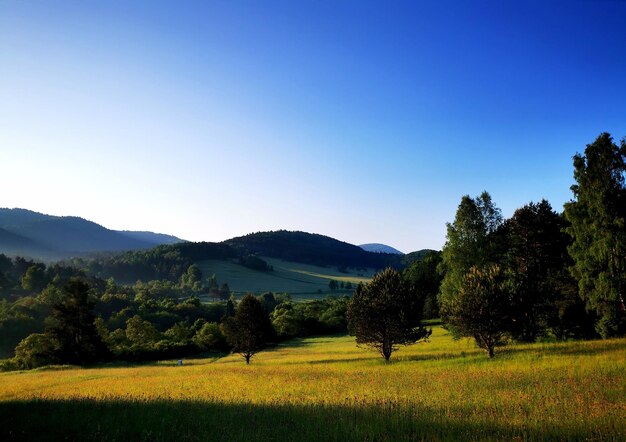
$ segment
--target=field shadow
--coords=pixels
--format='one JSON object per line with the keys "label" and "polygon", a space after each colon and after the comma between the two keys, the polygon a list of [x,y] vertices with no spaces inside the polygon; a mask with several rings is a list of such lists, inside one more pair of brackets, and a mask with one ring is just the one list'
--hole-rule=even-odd
{"label": "field shadow", "polygon": [[590,341],[583,341],[563,343],[559,342],[555,343],[535,344],[518,344],[514,346],[505,346],[496,350],[496,357],[501,356],[511,356],[529,354],[544,355],[553,356],[557,355],[566,356],[594,356],[605,353],[615,351],[626,351],[626,339],[620,340],[612,340],[606,341],[602,340]]}
{"label": "field shadow", "polygon": [[550,424],[541,427],[506,425],[491,420],[473,421],[469,410],[418,408],[405,409],[395,404],[346,406],[258,404],[233,404],[185,401],[99,401],[88,399],[74,400],[46,400],[0,402],[0,441],[45,441],[68,440],[93,441],[272,441],[276,440],[319,441],[323,440],[354,441],[451,440],[577,440],[594,439],[595,430],[583,425],[576,428],[556,428]]}

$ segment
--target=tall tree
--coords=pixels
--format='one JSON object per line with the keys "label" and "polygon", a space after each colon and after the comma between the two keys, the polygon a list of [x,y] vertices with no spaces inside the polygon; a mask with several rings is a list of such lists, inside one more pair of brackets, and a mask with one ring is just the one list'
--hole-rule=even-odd
{"label": "tall tree", "polygon": [[65,363],[81,364],[95,362],[105,356],[106,349],[98,333],[94,323],[95,319],[93,312],[94,303],[90,298],[89,294],[90,286],[78,279],[72,279],[64,287],[64,299],[60,302],[53,305],[50,317],[50,323],[45,332],[55,343],[55,352],[58,360]]}
{"label": "tall tree", "polygon": [[565,215],[571,224],[567,231],[574,238],[569,250],[574,262],[572,272],[578,281],[580,294],[590,307],[597,311],[599,318],[596,329],[604,338],[626,334],[626,309],[624,304],[626,285],[626,189],[625,185],[626,161],[626,141],[622,140],[618,147],[608,133],[602,133],[593,143],[586,146],[584,155],[576,154],[574,158],[574,177],[577,183],[571,187],[575,199],[565,204]]}
{"label": "tall tree", "polygon": [[497,264],[491,264],[482,269],[473,266],[465,276],[458,296],[454,298],[449,307],[448,322],[454,326],[460,336],[473,337],[479,347],[486,350],[490,358],[494,357],[495,346],[502,344],[509,323],[510,301],[509,283],[501,269]]}
{"label": "tall tree", "polygon": [[421,324],[423,305],[423,299],[403,277],[400,273],[391,268],[387,268],[373,277],[368,285],[359,284],[348,307],[347,314],[350,330],[355,334],[357,343],[362,344],[375,348],[388,362],[393,351],[397,349],[399,345],[408,345],[430,337],[431,331],[424,328]]}
{"label": "tall tree", "polygon": [[252,357],[266,346],[268,342],[273,336],[273,329],[267,312],[261,301],[251,294],[246,294],[238,304],[234,317],[226,317],[223,324],[224,334],[228,342],[233,348],[233,350],[241,355],[245,360],[248,365]]}
{"label": "tall tree", "polygon": [[569,262],[567,249],[570,239],[564,231],[565,221],[562,216],[555,212],[545,199],[538,203],[530,203],[515,211],[512,217],[506,221],[503,228],[508,246],[505,258],[506,268],[512,283],[511,312],[510,330],[514,338],[532,343],[546,329],[548,320],[556,306],[562,281]]}
{"label": "tall tree", "polygon": [[497,260],[499,250],[495,235],[502,223],[502,217],[501,212],[493,203],[490,195],[485,191],[480,196],[473,199],[467,195],[463,196],[456,213],[455,220],[447,225],[447,237],[442,252],[442,262],[439,269],[444,275],[441,285],[439,299],[441,316],[445,320],[449,313],[449,309],[459,292],[464,281],[465,276],[474,265],[480,267]]}

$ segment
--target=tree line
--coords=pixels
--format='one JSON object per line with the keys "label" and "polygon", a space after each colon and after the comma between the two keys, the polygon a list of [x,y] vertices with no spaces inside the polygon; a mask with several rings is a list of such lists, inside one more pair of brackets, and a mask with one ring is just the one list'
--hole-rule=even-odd
{"label": "tree line", "polygon": [[[348,298],[344,296],[299,303],[293,303],[288,294],[265,293],[259,296],[247,295],[238,301],[228,290],[227,284],[218,285],[214,275],[204,279],[199,268],[192,264],[181,276],[177,283],[167,280],[140,281],[132,285],[117,285],[113,279],[105,280],[89,276],[73,267],[49,266],[19,258],[11,259],[0,254],[0,351],[5,356],[13,356],[0,364],[4,369],[29,368],[52,364],[90,364],[115,360],[141,361],[183,357],[205,352],[241,351],[248,355],[248,361],[259,349],[293,337],[344,332],[348,330],[345,315]],[[216,290],[221,301],[202,303],[197,295]],[[256,332],[245,331],[247,326],[259,332],[259,337],[252,339]],[[250,346],[245,348],[243,334],[248,336]],[[251,309],[253,314],[245,313]]]}
{"label": "tree line", "polygon": [[[436,269],[425,260],[400,274],[390,268],[375,276],[370,285],[358,287],[348,309],[349,325],[358,343],[375,347],[387,361],[397,346],[426,340],[430,332],[423,327],[420,315],[437,309],[445,326],[455,337],[470,337],[493,358],[496,347],[509,341],[534,342],[541,338],[565,340],[571,338],[608,338],[626,335],[626,309],[624,303],[626,284],[626,139],[618,146],[608,133],[603,133],[580,154],[574,155],[574,177],[576,182],[571,188],[574,198],[564,205],[564,213],[557,213],[546,200],[530,203],[516,210],[510,219],[505,220],[487,191],[472,199],[468,194],[462,198],[453,221],[447,225],[447,237]],[[438,258],[430,257],[431,264]]]}

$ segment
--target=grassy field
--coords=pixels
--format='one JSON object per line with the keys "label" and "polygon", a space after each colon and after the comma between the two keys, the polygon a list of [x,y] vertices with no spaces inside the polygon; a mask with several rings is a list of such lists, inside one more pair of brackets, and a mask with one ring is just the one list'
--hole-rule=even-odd
{"label": "grassy field", "polygon": [[288,292],[296,300],[323,298],[329,294],[329,282],[333,279],[339,282],[350,282],[355,285],[361,282],[368,282],[374,273],[372,269],[357,272],[350,268],[348,273],[341,273],[336,268],[328,267],[321,267],[269,258],[262,258],[274,267],[274,272],[262,272],[253,270],[231,261],[213,260],[201,261],[197,263],[205,277],[215,274],[219,284],[226,282],[232,291],[238,294],[249,292],[256,293],[261,293],[269,291],[280,293]]}
{"label": "grassy field", "polygon": [[369,350],[356,347],[352,337],[327,337],[296,340],[259,354],[248,367],[238,356],[186,360],[182,367],[168,361],[138,366],[112,366],[86,369],[62,368],[0,374],[0,440],[130,440],[401,440],[626,440],[626,339],[616,340],[509,346],[490,361],[468,341],[453,341],[443,328],[435,327],[431,342],[408,347],[394,354],[394,363],[387,365]]}

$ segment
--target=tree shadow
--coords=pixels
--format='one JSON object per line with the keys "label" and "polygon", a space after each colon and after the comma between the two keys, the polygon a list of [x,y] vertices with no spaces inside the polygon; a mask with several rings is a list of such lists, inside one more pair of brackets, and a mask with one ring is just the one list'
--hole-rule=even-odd
{"label": "tree shadow", "polygon": [[[100,401],[89,399],[73,400],[45,400],[0,402],[0,439],[4,441],[45,441],[68,440],[95,441],[254,441],[277,440],[318,441],[322,440],[363,441],[438,440],[574,440],[597,439],[603,429],[581,424],[571,428],[544,423],[540,426],[506,424],[493,419],[480,421],[472,417],[472,410],[417,407],[408,408],[382,401],[380,405],[356,404],[352,406],[257,404],[237,404],[185,401],[148,401],[134,400]],[[620,427],[615,427],[616,434],[603,433],[604,437],[619,439]]]}
{"label": "tree shadow", "polygon": [[553,356],[557,355],[568,356],[593,356],[615,351],[626,351],[626,339],[616,339],[614,340],[578,341],[570,342],[561,342],[533,344],[517,344],[514,346],[505,346],[496,350],[496,358],[499,356],[508,356],[536,354],[538,356]]}

